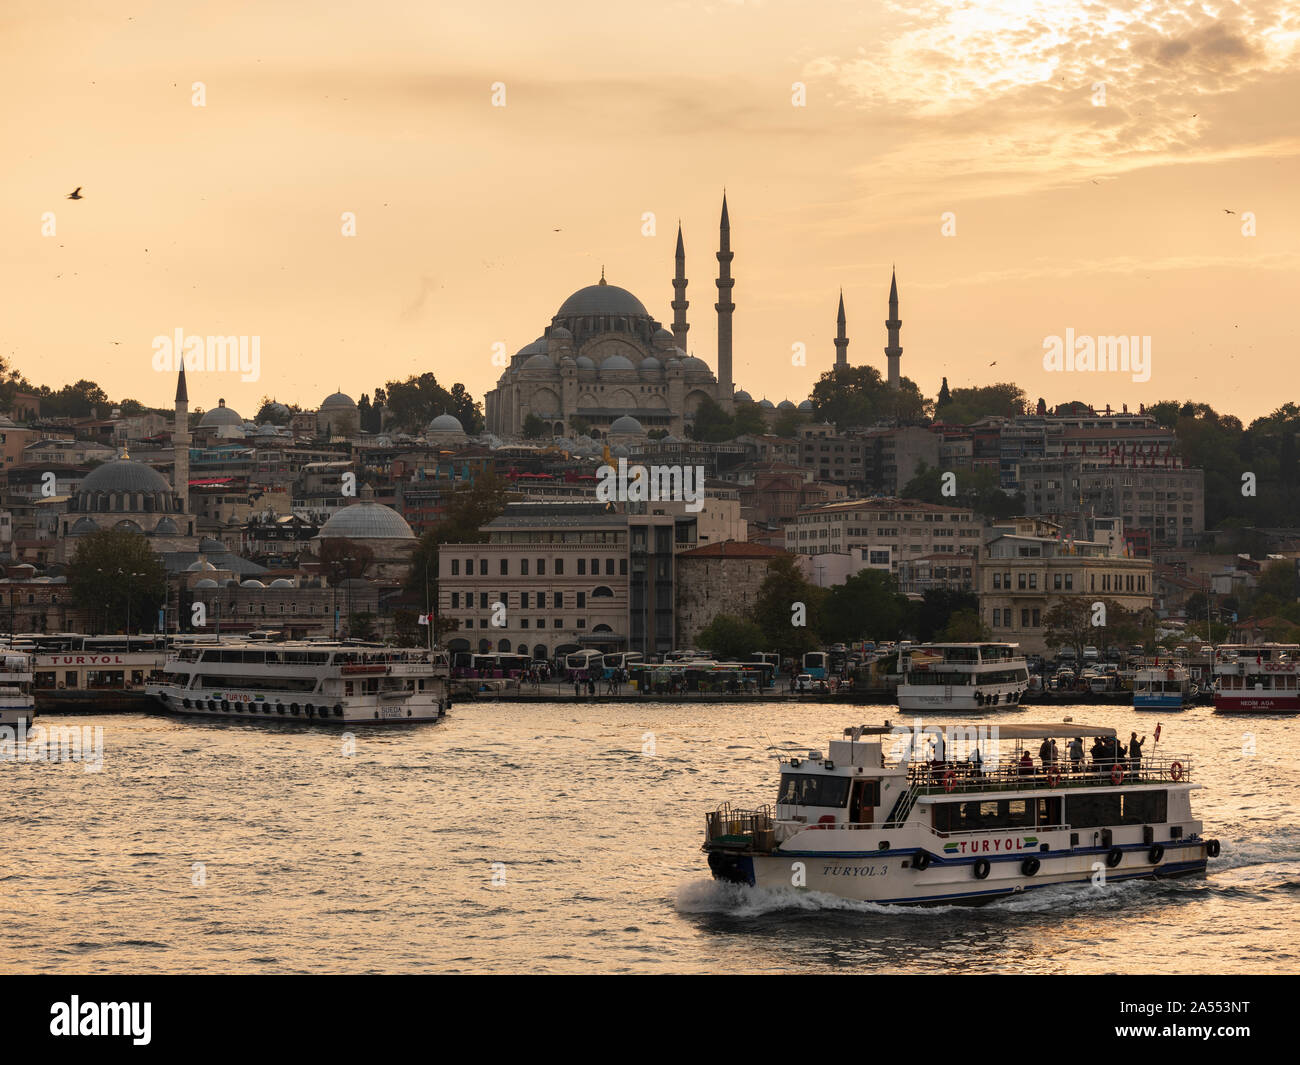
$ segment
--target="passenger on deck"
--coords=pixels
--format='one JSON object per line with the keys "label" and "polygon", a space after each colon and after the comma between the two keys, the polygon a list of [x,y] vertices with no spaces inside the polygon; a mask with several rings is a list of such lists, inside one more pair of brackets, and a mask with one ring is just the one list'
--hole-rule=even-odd
{"label": "passenger on deck", "polygon": [[975,746],[969,760],[971,776],[977,778],[983,777],[983,760],[978,746]]}
{"label": "passenger on deck", "polygon": [[1035,770],[1032,757],[1029,751],[1026,748],[1022,753],[1019,763],[1019,774],[1022,776],[1030,776],[1034,775]]}
{"label": "passenger on deck", "polygon": [[1095,738],[1090,751],[1092,761],[1095,771],[1100,772],[1100,767],[1105,758],[1106,752],[1106,745],[1103,737],[1099,736]]}
{"label": "passenger on deck", "polygon": [[1128,748],[1129,759],[1132,772],[1136,776],[1140,770],[1141,756],[1141,748],[1146,739],[1145,735],[1139,740],[1135,731],[1132,732]]}
{"label": "passenger on deck", "polygon": [[1073,772],[1078,773],[1081,769],[1083,757],[1083,746],[1082,737],[1076,736],[1071,742],[1069,748],[1069,753]]}
{"label": "passenger on deck", "polygon": [[1049,738],[1045,738],[1039,748],[1039,757],[1044,769],[1050,768],[1052,757],[1052,753],[1051,742]]}

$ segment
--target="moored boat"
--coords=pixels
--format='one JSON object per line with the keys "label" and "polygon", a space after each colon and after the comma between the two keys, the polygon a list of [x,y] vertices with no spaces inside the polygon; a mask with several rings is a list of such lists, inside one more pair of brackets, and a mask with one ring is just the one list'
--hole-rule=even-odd
{"label": "moored boat", "polygon": [[928,727],[920,732],[944,737],[931,762],[914,761],[916,729],[863,726],[845,730],[846,740],[831,740],[826,756],[782,757],[776,804],[742,809],[725,804],[706,815],[705,851],[715,879],[767,888],[818,891],[854,900],[896,904],[980,903],[1041,887],[1158,877],[1201,876],[1219,851],[1219,841],[1205,838],[1191,808],[1192,760],[1187,756],[1144,757],[1134,761],[1116,757],[1067,765],[1053,759],[1036,765],[1025,744],[1063,739],[1114,736],[1115,729],[1066,723],[1035,725]]}
{"label": "moored boat", "polygon": [[1195,695],[1188,670],[1185,666],[1172,662],[1162,665],[1158,659],[1153,663],[1141,666],[1135,672],[1133,690],[1133,706],[1135,710],[1183,710],[1193,702]]}
{"label": "moored boat", "polygon": [[1214,710],[1224,713],[1300,713],[1300,645],[1273,643],[1254,645],[1228,645],[1217,649],[1212,667],[1215,683]]}
{"label": "moored boat", "polygon": [[179,647],[168,659],[161,677],[149,682],[146,689],[164,711],[223,719],[283,720],[336,725],[412,724],[439,720],[448,710],[449,666],[444,652],[351,642],[288,641],[278,642],[227,640]]}
{"label": "moored boat", "polygon": [[1029,684],[1028,668],[1024,656],[1019,654],[1015,643],[941,643],[907,646],[900,651],[899,666],[901,677],[897,692],[898,705],[902,711],[970,711],[1018,706]]}
{"label": "moored boat", "polygon": [[32,693],[33,674],[30,653],[13,650],[0,650],[0,726],[30,728],[35,714],[35,702]]}

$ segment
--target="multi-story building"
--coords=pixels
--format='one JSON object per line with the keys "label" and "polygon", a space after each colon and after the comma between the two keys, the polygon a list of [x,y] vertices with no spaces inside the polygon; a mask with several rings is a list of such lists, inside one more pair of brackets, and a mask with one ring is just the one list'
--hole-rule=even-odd
{"label": "multi-story building", "polygon": [[973,511],[965,508],[940,506],[917,501],[892,498],[873,498],[841,501],[801,510],[794,521],[786,526],[786,548],[791,552],[808,555],[847,553],[857,556],[858,568],[886,569],[896,573],[902,560],[934,555],[959,555],[972,553],[983,539],[983,524]]}
{"label": "multi-story building", "polygon": [[900,560],[897,572],[900,593],[908,595],[923,595],[927,591],[938,589],[953,591],[972,592],[976,589],[975,570],[976,562],[975,551],[961,554],[940,554]]}
{"label": "multi-story building", "polygon": [[[1018,519],[995,527],[993,537],[981,550],[977,577],[981,619],[996,639],[1019,643],[1025,653],[1056,652],[1046,643],[1047,615],[1057,602],[1074,599],[1090,605],[1103,600],[1112,601],[1131,613],[1152,609],[1154,586],[1152,561],[1110,554],[1105,543],[1065,539],[1051,532],[1050,524],[1027,519]],[[1093,644],[1102,648],[1108,641],[1101,628]]]}

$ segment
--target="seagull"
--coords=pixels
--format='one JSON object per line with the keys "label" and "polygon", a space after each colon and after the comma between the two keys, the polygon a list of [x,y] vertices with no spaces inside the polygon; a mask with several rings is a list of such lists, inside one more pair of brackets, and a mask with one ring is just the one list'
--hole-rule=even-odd
{"label": "seagull", "polygon": [[1235,211],[1234,211],[1227,209],[1223,209],[1225,213],[1230,214],[1235,214]]}
{"label": "seagull", "polygon": [[997,365],[997,361],[995,360],[988,365],[991,367]]}
{"label": "seagull", "polygon": [[72,193],[68,194],[66,198],[72,200],[78,200],[84,198],[80,195],[82,186],[78,186]]}

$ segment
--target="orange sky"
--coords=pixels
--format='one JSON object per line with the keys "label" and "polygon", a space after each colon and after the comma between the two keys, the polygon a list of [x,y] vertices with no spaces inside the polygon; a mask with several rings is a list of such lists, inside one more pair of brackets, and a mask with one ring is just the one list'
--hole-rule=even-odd
{"label": "orange sky", "polygon": [[[387,380],[431,369],[445,385],[462,380],[478,398],[495,381],[494,342],[512,353],[538,336],[567,294],[605,273],[668,323],[676,219],[685,226],[693,352],[716,367],[713,278],[721,188],[727,187],[733,225],[736,383],[760,398],[801,400],[831,361],[837,291],[844,288],[852,362],[881,367],[890,262],[898,263],[904,372],[933,397],[944,374],[953,386],[1014,379],[1033,398],[1118,404],[1193,397],[1251,419],[1297,396],[1295,303],[1300,252],[1300,4],[1290,0],[1241,3],[855,2],[399,2],[395,0],[87,3],[68,0],[8,0],[0,10],[0,133],[5,163],[0,215],[4,357],[38,384],[93,377],[114,397],[168,405],[174,384],[151,369],[152,337],[173,332],[260,335],[261,380],[190,378],[192,405],[226,402],[250,416],[263,394],[312,406],[337,387],[357,397]],[[1150,335],[1152,379],[1136,385],[1127,374],[1044,372],[1043,339],[1072,329],[1079,335]],[[344,211],[356,212],[357,237],[340,235]],[[807,106],[792,107],[792,83],[806,84]],[[207,106],[191,106],[193,82],[205,83]],[[791,365],[793,344],[807,345],[807,366]],[[941,236],[943,213],[956,214],[956,236]],[[505,83],[506,107],[491,106],[494,82]],[[1245,211],[1255,212],[1257,236],[1241,235]],[[56,235],[42,236],[43,213],[54,212]],[[642,235],[644,212],[656,214],[656,234]]]}

